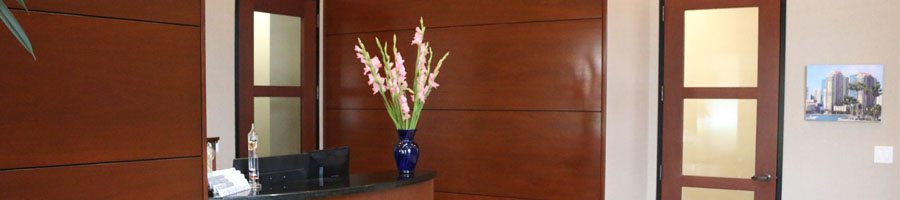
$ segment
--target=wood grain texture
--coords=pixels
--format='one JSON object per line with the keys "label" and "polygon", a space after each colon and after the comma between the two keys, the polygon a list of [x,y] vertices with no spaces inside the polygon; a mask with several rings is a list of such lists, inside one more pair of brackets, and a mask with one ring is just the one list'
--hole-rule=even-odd
{"label": "wood grain texture", "polygon": [[[417,169],[434,170],[443,174],[436,178],[436,190],[472,194],[507,197],[547,199],[551,198],[572,199],[601,199],[600,187],[601,151],[601,112],[513,112],[425,111],[422,116],[416,138],[422,152]],[[391,148],[398,139],[389,119],[384,110],[328,110],[326,117],[326,148],[349,146],[351,153],[351,173],[383,171],[395,169]]]}
{"label": "wood grain texture", "polygon": [[[359,37],[370,47],[375,46],[374,37],[387,41],[396,32],[401,54],[409,60],[415,57],[414,48],[408,44],[421,15],[428,28],[425,36],[439,56],[448,50],[452,51],[437,80],[441,85],[428,100],[420,122],[416,140],[422,148],[418,169],[437,170],[443,175],[436,178],[436,199],[602,199],[603,177],[603,135],[604,81],[604,1],[573,0],[569,1],[553,0],[518,1],[513,0],[475,1],[426,0],[422,1],[398,0],[372,1],[330,0],[325,2],[324,86],[325,108],[324,137],[326,148],[349,146],[352,153],[351,172],[369,172],[395,169],[391,148],[397,136],[378,96],[373,96],[352,49]],[[383,12],[374,8],[391,6],[390,12]],[[407,64],[407,70],[413,71],[414,64]]]}
{"label": "wood grain texture", "polygon": [[436,200],[519,200],[519,198],[496,197],[479,195],[469,194],[454,193],[444,192],[435,192],[434,196]]}
{"label": "wood grain texture", "polygon": [[[756,152],[756,175],[777,174],[779,106],[781,50],[781,2],[777,0],[749,0],[727,1],[701,0],[681,0],[666,2],[665,26],[664,71],[665,93],[663,111],[662,155],[663,171],[677,173],[664,173],[661,182],[661,199],[680,199],[683,186],[750,190],[754,191],[757,200],[776,200],[777,178],[765,182],[746,179],[736,179],[690,176],[684,176],[678,172],[682,171],[683,145],[683,98],[742,98],[757,99]],[[684,10],[744,7],[759,6],[759,27],[758,88],[684,88]]]}
{"label": "wood grain texture", "polygon": [[733,178],[709,177],[699,176],[681,176],[681,182],[682,186],[687,187],[712,188],[718,189],[737,190],[744,190],[751,191],[755,190],[758,186],[760,182],[746,178],[741,179]]}
{"label": "wood grain texture", "polygon": [[[427,29],[425,39],[431,43],[438,57],[448,50],[452,51],[436,80],[441,86],[435,90],[427,101],[425,109],[525,110],[577,110],[600,111],[602,107],[602,49],[603,21],[598,19],[480,26]],[[366,78],[362,73],[362,66],[353,54],[353,47],[360,37],[369,46],[375,46],[374,38],[388,39],[393,36],[389,33],[367,33],[327,36],[325,43],[325,104],[327,108],[383,108],[381,97],[372,94]],[[415,48],[409,45],[413,31],[400,31],[398,35],[398,47],[408,62],[407,70],[414,75]],[[411,74],[408,81],[412,84],[413,79]],[[372,47],[369,51],[378,51]]]}
{"label": "wood grain texture", "polygon": [[322,198],[322,200],[376,200],[380,199],[385,200],[434,200],[434,180],[430,180],[424,182],[386,190],[349,195],[326,198]]}
{"label": "wood grain texture", "polygon": [[203,197],[198,188],[203,178],[202,157],[118,163],[72,166],[2,171],[0,173],[0,194],[3,194],[3,199],[199,199]]}
{"label": "wood grain texture", "polygon": [[[203,150],[202,121],[202,69],[200,28],[193,27],[34,12],[27,16],[24,11],[13,11],[30,37],[37,57],[36,61],[10,36],[0,37],[0,44],[17,44],[13,45],[0,45],[4,66],[0,81],[0,127],[5,133],[0,141],[0,169],[189,156],[200,156]],[[201,173],[202,168],[193,173]]]}
{"label": "wood grain texture", "polygon": [[[30,0],[25,2],[30,10],[38,10],[43,11],[84,15],[147,21],[181,24],[199,26],[201,22],[201,0],[99,0]],[[4,1],[10,8],[22,8],[19,4],[14,1]]]}
{"label": "wood grain texture", "polygon": [[[325,32],[328,35],[346,33],[365,32],[402,29],[413,30],[418,24],[418,18],[423,17],[428,27],[441,27],[467,25],[510,23],[537,21],[551,21],[573,19],[598,18],[602,16],[602,1],[592,0],[532,0],[528,1],[514,0],[425,0],[421,1],[395,0],[364,1],[354,0],[327,0],[325,4]],[[392,9],[374,9],[372,8],[390,6]]]}

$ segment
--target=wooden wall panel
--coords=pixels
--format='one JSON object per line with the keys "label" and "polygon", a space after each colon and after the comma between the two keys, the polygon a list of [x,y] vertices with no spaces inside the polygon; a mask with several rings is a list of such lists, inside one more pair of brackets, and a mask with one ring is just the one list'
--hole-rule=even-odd
{"label": "wooden wall panel", "polygon": [[496,197],[480,195],[466,194],[456,193],[442,192],[438,192],[436,191],[434,195],[435,199],[446,200],[519,200],[519,198]]}
{"label": "wooden wall panel", "polygon": [[[436,190],[493,196],[529,198],[600,199],[600,191],[601,147],[601,112],[510,112],[488,111],[425,111],[422,115],[416,138],[422,153],[418,168],[438,171],[441,175],[436,178]],[[390,148],[398,140],[389,118],[384,110],[332,110],[327,113],[325,136],[327,148],[349,146],[351,151],[351,172],[370,172],[396,169]]]}
{"label": "wooden wall panel", "polygon": [[[543,22],[464,27],[441,29],[428,29],[426,37],[439,57],[448,50],[452,53],[445,63],[437,80],[440,86],[427,101],[426,108],[433,109],[541,110],[576,110],[601,111],[602,97],[602,19],[553,22]],[[375,46],[375,36],[384,39],[392,37],[393,32],[336,35],[326,37],[325,62],[325,79],[326,108],[384,108],[381,97],[371,93],[371,89],[362,73],[363,65],[354,57],[353,48],[359,37],[369,46]],[[401,31],[398,35],[398,47],[410,63],[414,63],[415,47],[407,45],[412,37],[413,31]],[[407,64],[410,75],[415,73],[414,64]],[[413,77],[407,80],[412,83]]]}
{"label": "wooden wall panel", "polygon": [[424,17],[429,27],[441,27],[465,25],[511,23],[541,21],[554,21],[572,19],[601,18],[603,11],[603,1],[595,0],[487,0],[419,0],[415,1],[405,0],[384,0],[372,1],[350,0],[327,0],[325,4],[325,32],[330,35],[335,34],[405,29],[411,30],[418,25],[419,16]]}
{"label": "wooden wall panel", "polygon": [[196,187],[202,184],[203,169],[201,157],[193,158],[173,159],[74,166],[0,171],[0,193],[3,199],[202,199],[203,193]]}
{"label": "wooden wall panel", "polygon": [[377,191],[340,196],[319,199],[321,200],[434,200],[434,180],[430,180],[424,182],[386,190]]}
{"label": "wooden wall panel", "polygon": [[3,69],[0,77],[0,128],[4,133],[0,145],[0,169],[130,160],[192,156],[200,156],[203,148],[198,141],[202,141],[202,81],[201,36],[199,27],[34,12],[27,16],[24,11],[13,11],[30,37],[37,57],[36,62],[11,35],[0,35]]}
{"label": "wooden wall panel", "polygon": [[397,33],[401,51],[406,58],[414,58],[414,47],[408,45],[419,16],[423,16],[428,29],[426,36],[437,54],[452,51],[437,81],[441,84],[427,101],[416,139],[421,146],[420,169],[435,170],[442,174],[435,181],[436,199],[602,199],[604,138],[603,126],[605,99],[604,0],[538,0],[532,1],[498,0],[494,1],[406,0],[362,1],[344,0],[325,0],[324,89],[325,107],[324,138],[326,147],[349,146],[352,153],[351,172],[396,170],[390,147],[397,141],[393,126],[378,96],[372,95],[352,48],[359,36],[369,47],[374,46],[374,37],[389,40],[392,34]]}
{"label": "wooden wall panel", "polygon": [[[34,10],[95,16],[169,23],[182,24],[199,26],[201,21],[201,11],[203,8],[200,0],[25,0],[26,4],[30,10]],[[19,4],[14,1],[4,1],[10,8],[22,8]]]}

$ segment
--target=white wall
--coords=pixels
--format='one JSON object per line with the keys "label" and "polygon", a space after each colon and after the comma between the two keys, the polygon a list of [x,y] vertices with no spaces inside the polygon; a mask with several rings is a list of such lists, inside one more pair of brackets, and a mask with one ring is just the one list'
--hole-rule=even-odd
{"label": "white wall", "polygon": [[655,199],[656,175],[656,133],[658,69],[658,14],[659,4],[658,0],[608,0],[607,53],[607,111],[606,174],[606,200],[650,200]]}
{"label": "white wall", "polygon": [[207,137],[220,137],[219,148],[216,161],[218,169],[230,168],[235,155],[235,82],[234,48],[235,0],[209,0],[205,2],[206,36],[206,61]]}
{"label": "white wall", "polygon": [[[873,164],[873,146],[880,145],[900,146],[900,97],[898,92],[900,77],[900,0],[787,0],[785,132],[783,200],[832,199],[900,200],[900,164],[880,165]],[[658,0],[608,0],[608,70],[607,147],[607,199],[655,199],[656,129],[656,95],[658,54]],[[805,122],[802,117],[804,82],[804,67],[808,64],[885,64],[885,104],[884,123],[841,123]]]}
{"label": "white wall", "polygon": [[[859,199],[874,200],[900,200],[899,164],[886,165],[873,163],[873,147],[879,145],[898,146],[900,137],[900,114],[895,108],[899,107],[900,81],[900,21],[900,0],[789,0],[787,4],[785,113],[783,200],[815,199],[822,200]],[[805,66],[809,64],[883,64],[885,68],[884,85],[884,101],[887,112],[883,114],[883,123],[806,122],[802,112],[805,87]]]}

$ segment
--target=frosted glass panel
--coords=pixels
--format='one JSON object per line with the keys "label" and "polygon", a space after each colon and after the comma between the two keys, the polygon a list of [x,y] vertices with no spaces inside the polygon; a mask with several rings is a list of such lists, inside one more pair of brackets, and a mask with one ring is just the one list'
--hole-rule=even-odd
{"label": "frosted glass panel", "polygon": [[254,71],[254,85],[263,86],[301,86],[301,39],[302,21],[300,17],[266,13],[264,12],[254,12],[254,33],[253,37],[254,47],[253,51]]}
{"label": "frosted glass panel", "polygon": [[297,97],[254,97],[254,116],[255,130],[258,136],[258,148],[260,156],[274,156],[301,153],[301,99]]}
{"label": "frosted glass panel", "polygon": [[753,7],[741,8],[691,10],[685,11],[684,62],[684,87],[757,87],[758,39],[758,7]]}
{"label": "frosted glass panel", "polygon": [[698,188],[690,187],[682,187],[682,200],[754,200],[754,192],[752,191],[733,190],[717,189]]}
{"label": "frosted glass panel", "polygon": [[747,179],[755,174],[755,153],[756,137],[757,101],[753,99],[684,99],[683,134],[683,175],[696,176],[721,177]]}

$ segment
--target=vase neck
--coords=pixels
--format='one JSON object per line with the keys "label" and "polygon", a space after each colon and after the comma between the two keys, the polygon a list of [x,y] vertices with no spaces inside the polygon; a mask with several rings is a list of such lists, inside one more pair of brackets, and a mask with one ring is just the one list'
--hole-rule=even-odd
{"label": "vase neck", "polygon": [[402,140],[413,140],[416,130],[414,129],[410,129],[412,130],[397,130],[399,138]]}

